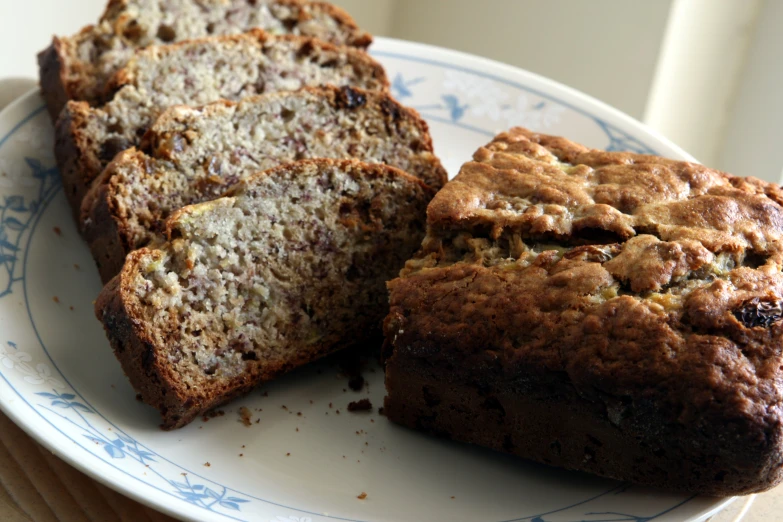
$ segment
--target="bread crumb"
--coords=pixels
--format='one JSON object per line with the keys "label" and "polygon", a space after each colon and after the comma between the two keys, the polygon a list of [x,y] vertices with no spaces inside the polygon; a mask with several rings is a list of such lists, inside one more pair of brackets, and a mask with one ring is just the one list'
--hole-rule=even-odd
{"label": "bread crumb", "polygon": [[313,400],[311,400],[313,399],[309,400],[309,402],[312,406],[313,403]]}
{"label": "bread crumb", "polygon": [[328,405],[330,409],[334,406],[333,405],[331,401],[329,404],[330,405]]}
{"label": "bread crumb", "polygon": [[244,455],[245,454],[241,453],[240,452],[239,457],[243,457]]}
{"label": "bread crumb", "polygon": [[359,391],[363,388],[365,384],[365,380],[362,375],[357,375],[350,378],[348,382],[348,387],[354,391]]}
{"label": "bread crumb", "polygon": [[299,428],[297,426],[296,428],[296,432],[299,432]]}
{"label": "bread crumb", "polygon": [[291,453],[289,452],[287,453],[286,454],[287,457],[291,455]]}
{"label": "bread crumb", "polygon": [[243,406],[240,407],[238,412],[240,417],[240,421],[245,427],[249,427],[252,425],[251,418],[251,412],[247,407]]}
{"label": "bread crumb", "polygon": [[244,449],[245,447],[246,449],[246,445],[245,445],[240,446]]}
{"label": "bread crumb", "polygon": [[60,228],[56,226],[53,229],[54,233],[59,236],[62,236],[62,232]]}
{"label": "bread crumb", "polygon": [[211,466],[210,462],[205,462],[204,465],[206,467],[211,467]]}
{"label": "bread crumb", "polygon": [[455,499],[455,496],[452,496],[449,498],[454,499]]}
{"label": "bread crumb", "polygon": [[297,416],[302,416],[302,412],[300,411],[301,412],[297,412]]}
{"label": "bread crumb", "polygon": [[365,398],[358,401],[354,401],[348,404],[347,408],[349,412],[370,412],[373,408],[372,404],[370,400]]}
{"label": "bread crumb", "polygon": [[363,500],[367,498],[367,493],[363,492],[361,494],[356,497],[360,500]]}
{"label": "bread crumb", "polygon": [[60,301],[58,297],[58,296],[54,295],[56,296],[53,296],[53,301],[58,304],[60,303]]}
{"label": "bread crumb", "polygon": [[287,411],[288,409],[286,405],[282,405],[281,407],[282,409]]}
{"label": "bread crumb", "polygon": [[74,264],[74,269],[78,271],[79,269],[80,271],[80,265],[78,264]]}
{"label": "bread crumb", "polygon": [[68,308],[72,311],[74,311],[74,306],[71,306]]}
{"label": "bread crumb", "polygon": [[340,409],[336,410],[336,414],[340,415],[338,414],[340,414],[340,410],[338,410]]}

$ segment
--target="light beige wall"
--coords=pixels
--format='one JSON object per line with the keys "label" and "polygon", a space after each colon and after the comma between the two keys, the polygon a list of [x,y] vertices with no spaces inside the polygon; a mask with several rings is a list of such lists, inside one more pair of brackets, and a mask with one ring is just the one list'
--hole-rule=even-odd
{"label": "light beige wall", "polygon": [[638,118],[643,116],[672,0],[397,0],[392,35],[400,38],[440,45],[489,57],[542,74],[590,94]]}

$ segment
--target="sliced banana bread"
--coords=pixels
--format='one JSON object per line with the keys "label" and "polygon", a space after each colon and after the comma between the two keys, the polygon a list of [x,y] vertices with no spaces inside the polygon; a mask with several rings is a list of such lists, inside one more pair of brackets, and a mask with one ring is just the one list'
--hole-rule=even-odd
{"label": "sliced banana bread", "polygon": [[379,333],[382,319],[388,309],[385,282],[396,274],[423,239],[427,205],[435,191],[398,169],[355,161],[319,159],[288,164],[246,179],[222,198],[178,210],[166,223],[168,243],[130,253],[122,272],[105,287],[96,303],[96,312],[128,377],[144,401],[160,410],[166,430],[181,427],[199,415],[271,378],[339,349],[366,342]]}
{"label": "sliced banana bread", "polygon": [[783,190],[777,185],[733,176],[698,165],[651,156],[591,150],[564,139],[513,129],[476,153],[473,160],[433,200],[428,210],[428,235],[420,252],[398,279],[391,282],[391,312],[384,325],[388,343],[386,416],[404,425],[551,464],[626,481],[703,494],[725,496],[763,491],[783,479],[783,206]]}
{"label": "sliced banana bread", "polygon": [[147,134],[141,151],[133,149],[120,153],[95,182],[82,205],[82,230],[95,258],[103,280],[107,281],[119,271],[127,253],[148,243],[163,231],[163,223],[170,213],[183,206],[219,197],[232,185],[247,175],[291,161],[312,158],[355,158],[372,163],[384,163],[400,168],[436,189],[445,183],[446,173],[433,151],[427,125],[414,111],[401,107],[388,94],[345,88],[326,87],[247,98],[239,103],[219,102],[200,109],[176,107],[165,112]]}
{"label": "sliced banana bread", "polygon": [[259,28],[275,34],[294,34],[314,37],[328,42],[365,48],[372,42],[370,35],[358,28],[352,18],[342,10],[326,2],[310,2],[302,0],[111,0],[97,25],[85,27],[81,32],[71,37],[55,37],[51,46],[38,56],[41,90],[53,121],[57,118],[63,106],[70,99],[97,103],[103,96],[106,83],[133,55],[135,50],[148,46],[210,36],[239,33],[254,28]]}
{"label": "sliced banana bread", "polygon": [[69,101],[57,122],[55,152],[67,196],[77,217],[84,196],[89,186],[116,154],[137,144],[146,130],[163,110],[174,105],[201,105],[222,99],[239,100],[249,95],[280,91],[296,90],[304,86],[348,85],[371,90],[386,90],[388,84],[383,68],[366,53],[351,47],[339,47],[310,38],[295,36],[271,36],[259,30],[244,34],[209,38],[170,45],[153,46],[139,52],[110,81],[113,98],[101,107],[93,108],[86,102]]}

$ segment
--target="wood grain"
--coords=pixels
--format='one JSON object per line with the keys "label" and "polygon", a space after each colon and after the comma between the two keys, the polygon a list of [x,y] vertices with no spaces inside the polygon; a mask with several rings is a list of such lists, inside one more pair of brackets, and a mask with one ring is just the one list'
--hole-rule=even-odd
{"label": "wood grain", "polygon": [[169,522],[174,520],[119,494],[88,477],[52,454],[29,437],[4,415],[0,412],[0,521],[9,522]]}

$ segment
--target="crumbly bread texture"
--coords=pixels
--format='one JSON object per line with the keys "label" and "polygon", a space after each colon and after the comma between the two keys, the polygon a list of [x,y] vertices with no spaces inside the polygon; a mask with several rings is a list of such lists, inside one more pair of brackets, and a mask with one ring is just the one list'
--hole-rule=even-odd
{"label": "crumbly bread texture", "polygon": [[197,38],[238,33],[257,27],[273,34],[292,34],[312,37],[335,44],[366,48],[372,41],[370,35],[358,28],[352,18],[342,10],[326,2],[309,2],[302,0],[111,0],[98,25],[85,27],[81,32],[71,37],[55,37],[51,46],[38,55],[41,90],[53,122],[68,100],[78,100],[96,104],[104,98],[107,83],[117,71],[124,67],[137,49]]}
{"label": "crumbly bread texture", "polygon": [[110,83],[114,96],[104,106],[93,108],[86,102],[68,101],[57,123],[55,152],[69,202],[78,218],[82,200],[92,182],[119,152],[138,145],[145,131],[165,109],[175,105],[197,106],[223,99],[238,101],[247,96],[279,91],[293,91],[305,86],[347,85],[370,90],[387,90],[388,84],[383,67],[364,52],[350,47],[339,47],[310,38],[289,35],[271,36],[259,29],[244,34],[201,39],[175,44],[149,47],[138,53],[115,76]]}
{"label": "crumbly bread texture", "polygon": [[131,252],[121,273],[104,288],[95,308],[127,376],[144,401],[160,410],[166,430],[180,427],[205,412],[267,380],[338,349],[367,342],[380,334],[381,322],[389,307],[384,283],[394,276],[419,246],[424,234],[426,207],[435,191],[396,168],[347,160],[320,160],[299,161],[257,175],[236,186],[226,197],[178,210],[166,223],[168,243]]}
{"label": "crumbly bread texture", "polygon": [[239,103],[220,102],[198,109],[177,107],[165,112],[147,134],[143,147],[145,152],[133,149],[121,153],[95,182],[82,205],[82,232],[90,246],[104,282],[117,274],[128,252],[145,245],[158,236],[168,215],[180,207],[216,198],[243,177],[287,162],[311,158],[355,158],[372,163],[384,163],[400,168],[437,189],[446,182],[446,173],[433,151],[426,123],[413,111],[399,106],[388,94],[345,88],[326,87],[247,98]]}
{"label": "crumbly bread texture", "polygon": [[698,165],[650,156],[591,150],[566,140],[514,128],[479,150],[428,207],[428,234],[419,253],[390,285],[391,311],[385,322],[387,364],[385,412],[391,420],[416,429],[482,445],[546,463],[642,484],[717,496],[744,494],[765,490],[780,482],[783,471],[783,430],[781,424],[783,261],[783,192],[779,186],[723,173]]}

